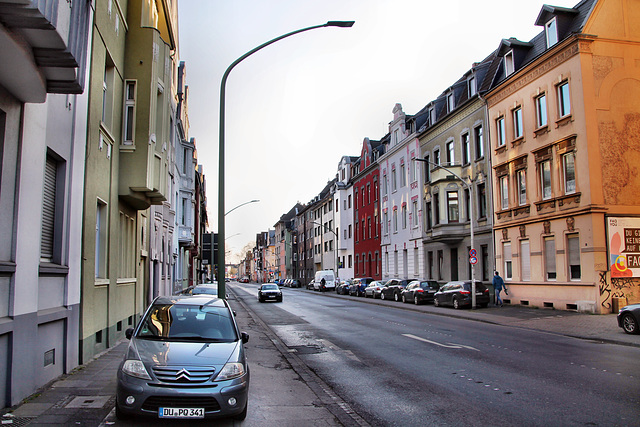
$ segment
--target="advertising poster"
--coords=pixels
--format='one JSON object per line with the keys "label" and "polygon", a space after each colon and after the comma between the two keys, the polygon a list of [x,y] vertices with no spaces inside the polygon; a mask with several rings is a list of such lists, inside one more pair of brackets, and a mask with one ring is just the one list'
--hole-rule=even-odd
{"label": "advertising poster", "polygon": [[609,267],[612,278],[629,277],[640,277],[640,218],[618,217],[607,217],[609,256]]}

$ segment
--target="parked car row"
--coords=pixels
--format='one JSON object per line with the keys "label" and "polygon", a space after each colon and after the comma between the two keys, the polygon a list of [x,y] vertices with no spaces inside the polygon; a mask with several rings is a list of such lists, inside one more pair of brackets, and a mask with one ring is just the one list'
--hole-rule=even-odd
{"label": "parked car row", "polygon": [[[341,282],[336,288],[336,292],[341,295],[362,296],[366,298],[379,298],[383,300],[393,300],[397,302],[412,303],[417,305],[425,303],[432,303],[436,306],[449,305],[457,309],[466,306],[472,306],[472,290],[471,281],[452,281],[442,285],[433,280],[401,279],[374,280],[370,278],[357,278]],[[476,304],[481,307],[487,307],[490,301],[489,289],[480,282],[476,282]]]}

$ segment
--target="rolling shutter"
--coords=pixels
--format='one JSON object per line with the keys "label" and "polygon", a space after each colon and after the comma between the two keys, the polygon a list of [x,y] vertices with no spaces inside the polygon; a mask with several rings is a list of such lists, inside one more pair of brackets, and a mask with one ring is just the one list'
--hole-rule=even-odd
{"label": "rolling shutter", "polygon": [[41,243],[41,258],[52,262],[53,256],[55,221],[56,180],[57,165],[55,161],[51,156],[47,156],[46,161],[44,179],[43,204]]}

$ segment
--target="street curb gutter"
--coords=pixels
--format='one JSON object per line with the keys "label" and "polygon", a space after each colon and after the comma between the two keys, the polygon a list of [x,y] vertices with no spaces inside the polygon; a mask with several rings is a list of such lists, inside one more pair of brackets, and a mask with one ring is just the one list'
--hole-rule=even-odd
{"label": "street curb gutter", "polygon": [[326,407],[329,412],[336,417],[341,424],[348,427],[355,426],[365,427],[370,425],[351,408],[349,404],[342,399],[319,377],[293,352],[289,351],[288,347],[284,343],[277,335],[253,310],[248,307],[232,288],[228,288],[230,292],[234,295],[236,301],[245,309],[253,321],[254,321],[264,329],[265,334],[291,366],[293,370],[297,373]]}

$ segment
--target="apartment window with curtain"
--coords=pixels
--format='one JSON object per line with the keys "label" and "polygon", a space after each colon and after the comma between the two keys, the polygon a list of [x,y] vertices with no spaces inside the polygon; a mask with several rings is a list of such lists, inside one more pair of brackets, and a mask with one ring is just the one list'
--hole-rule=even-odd
{"label": "apartment window with curtain", "polygon": [[512,259],[511,242],[503,242],[503,255],[504,277],[506,280],[510,280],[513,278],[512,265]]}
{"label": "apartment window with curtain", "polygon": [[543,127],[547,125],[547,113],[546,96],[544,93],[535,98],[536,114],[536,124],[538,128]]}
{"label": "apartment window with curtain", "polygon": [[558,104],[559,114],[560,118],[567,116],[571,113],[571,103],[570,98],[569,83],[568,81],[564,81],[557,86],[558,100]]}
{"label": "apartment window with curtain", "polygon": [[569,270],[569,280],[581,280],[580,248],[579,243],[579,238],[578,234],[567,235],[567,258]]}
{"label": "apartment window with curtain", "polygon": [[398,217],[397,206],[393,211],[393,232],[396,233],[397,233],[398,229]]}
{"label": "apartment window with curtain", "polygon": [[563,167],[564,187],[565,194],[572,194],[576,192],[575,162],[575,152],[569,152],[562,156],[563,163]]}
{"label": "apartment window with curtain", "polygon": [[550,237],[544,237],[544,249],[545,271],[545,276],[547,281],[556,281],[556,257],[555,240],[552,236]]}
{"label": "apartment window with curtain", "polygon": [[433,195],[434,213],[434,225],[440,224],[440,211],[439,194],[437,193]]}
{"label": "apartment window with curtain", "polygon": [[523,137],[523,122],[522,109],[523,108],[519,107],[513,110],[514,135],[514,139],[517,139]]}
{"label": "apartment window with curtain", "polygon": [[552,199],[551,167],[551,161],[547,160],[540,162],[539,166],[540,172],[541,192],[543,201],[544,200]]}
{"label": "apartment window with curtain", "polygon": [[447,194],[447,200],[448,222],[451,223],[455,223],[459,222],[459,208],[458,191],[448,191]]}
{"label": "apartment window with curtain", "polygon": [[501,204],[500,206],[502,210],[505,210],[509,208],[509,195],[508,190],[509,192],[508,183],[508,178],[506,175],[499,178],[500,188],[500,196]]}
{"label": "apartment window with curtain", "polygon": [[125,87],[124,114],[123,145],[134,145],[135,125],[135,117],[136,95],[136,81],[126,81]]}
{"label": "apartment window with curtain", "polygon": [[504,117],[499,117],[496,121],[496,127],[497,135],[496,133],[497,139],[497,143],[498,147],[503,147],[506,143],[506,135],[505,122]]}
{"label": "apartment window with curtain", "polygon": [[388,213],[386,212],[384,212],[383,217],[383,225],[384,235],[388,235],[389,234],[388,223]]}
{"label": "apartment window with curtain", "polygon": [[426,230],[430,230],[432,227],[432,206],[431,202],[427,202],[426,205],[425,227]]}
{"label": "apartment window with curtain", "polygon": [[521,279],[523,281],[530,281],[531,279],[530,249],[529,240],[520,240],[520,257]]}
{"label": "apartment window with curtain", "polygon": [[470,162],[471,157],[470,152],[470,144],[469,135],[468,133],[464,133],[461,137],[462,147],[462,154],[463,158],[462,161],[463,165],[469,164]]}
{"label": "apartment window with curtain", "polygon": [[440,153],[439,147],[434,150],[434,158],[433,162],[434,164],[439,166],[441,164]]}
{"label": "apartment window with curtain", "polygon": [[484,157],[484,149],[483,134],[483,130],[482,126],[477,126],[474,130],[475,150],[476,156],[476,160],[480,159]]}
{"label": "apartment window with curtain", "polygon": [[526,205],[527,201],[526,186],[526,171],[523,169],[517,171],[518,194],[518,202],[520,206]]}

